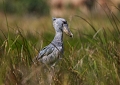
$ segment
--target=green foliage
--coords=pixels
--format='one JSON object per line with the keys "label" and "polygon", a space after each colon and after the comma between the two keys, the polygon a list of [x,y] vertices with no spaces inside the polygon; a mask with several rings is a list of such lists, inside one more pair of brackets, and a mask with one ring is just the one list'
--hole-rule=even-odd
{"label": "green foliage", "polygon": [[[74,38],[73,39],[69,38],[66,36],[64,36],[64,43],[65,51],[63,57],[63,59],[58,62],[55,68],[54,77],[53,82],[54,80],[54,85],[119,85],[120,83],[120,33],[119,22],[119,18],[116,19],[117,16],[113,15],[109,15],[108,17],[107,15],[108,22],[106,19],[106,23],[110,22],[109,27],[103,26],[103,28],[97,28],[95,22],[100,23],[100,22],[97,18],[93,23],[87,19],[77,15],[77,19],[80,21],[85,22],[85,25],[88,25],[88,29],[84,27],[86,29],[77,29],[73,32],[74,36]],[[50,43],[50,42],[53,37],[53,32],[51,31],[47,32],[43,32],[43,34],[37,34],[33,35],[29,33],[25,36],[23,32],[18,29],[18,30],[17,34],[13,32],[9,31],[9,33],[5,32],[1,30],[0,39],[0,68],[1,66],[0,75],[0,84],[6,84],[8,83],[12,85],[19,84],[24,81],[26,83],[23,85],[33,85],[33,84],[37,85],[41,84],[42,81],[41,76],[37,75],[37,72],[39,75],[42,71],[38,71],[37,66],[33,68],[33,63],[32,59],[38,54],[40,48]],[[112,20],[114,19],[118,21],[116,21]],[[70,23],[72,23],[75,21],[73,20],[74,21]],[[44,43],[41,42],[44,41]],[[75,18],[76,21],[76,16]],[[77,20],[76,23],[78,22]]]}
{"label": "green foliage", "polygon": [[3,3],[1,0],[0,5],[0,11],[4,11],[8,13],[15,14],[26,14],[27,13],[32,14],[47,15],[49,14],[49,8],[47,3],[46,0],[3,0]]}

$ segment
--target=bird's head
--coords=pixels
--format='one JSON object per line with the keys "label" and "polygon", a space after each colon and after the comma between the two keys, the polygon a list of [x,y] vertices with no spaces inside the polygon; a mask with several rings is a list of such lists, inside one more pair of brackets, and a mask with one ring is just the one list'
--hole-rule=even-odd
{"label": "bird's head", "polygon": [[69,28],[68,27],[67,21],[65,19],[61,18],[52,18],[53,20],[53,25],[57,33],[58,32],[65,32],[68,36],[73,37],[73,35]]}

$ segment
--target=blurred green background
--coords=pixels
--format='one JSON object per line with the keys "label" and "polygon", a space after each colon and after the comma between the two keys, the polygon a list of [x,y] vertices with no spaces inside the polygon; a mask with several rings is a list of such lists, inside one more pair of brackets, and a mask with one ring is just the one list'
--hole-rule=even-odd
{"label": "blurred green background", "polygon": [[49,13],[49,7],[46,1],[47,0],[1,0],[0,5],[0,11],[2,12],[6,12],[10,14],[19,14],[17,15],[22,14],[27,14],[25,13],[30,14],[35,14],[44,15],[48,15]]}

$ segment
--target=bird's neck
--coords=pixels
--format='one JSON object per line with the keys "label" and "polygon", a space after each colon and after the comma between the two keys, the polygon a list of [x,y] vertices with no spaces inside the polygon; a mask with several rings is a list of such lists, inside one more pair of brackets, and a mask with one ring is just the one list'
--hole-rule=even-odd
{"label": "bird's neck", "polygon": [[55,37],[54,36],[53,42],[58,42],[63,43],[63,32],[56,32]]}

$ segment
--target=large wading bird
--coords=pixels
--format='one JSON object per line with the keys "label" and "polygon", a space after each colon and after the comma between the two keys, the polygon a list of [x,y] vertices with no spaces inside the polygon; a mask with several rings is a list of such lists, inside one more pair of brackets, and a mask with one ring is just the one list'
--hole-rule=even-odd
{"label": "large wading bird", "polygon": [[49,45],[45,47],[41,50],[40,51],[37,57],[36,58],[38,61],[42,63],[47,65],[51,65],[51,66],[55,64],[55,62],[61,58],[62,58],[62,56],[64,51],[63,44],[63,32],[65,32],[68,36],[73,37],[73,35],[70,30],[69,30],[67,21],[65,19],[61,18],[52,18],[53,22],[53,26],[55,30],[56,34],[55,32],[55,36],[53,40]]}

